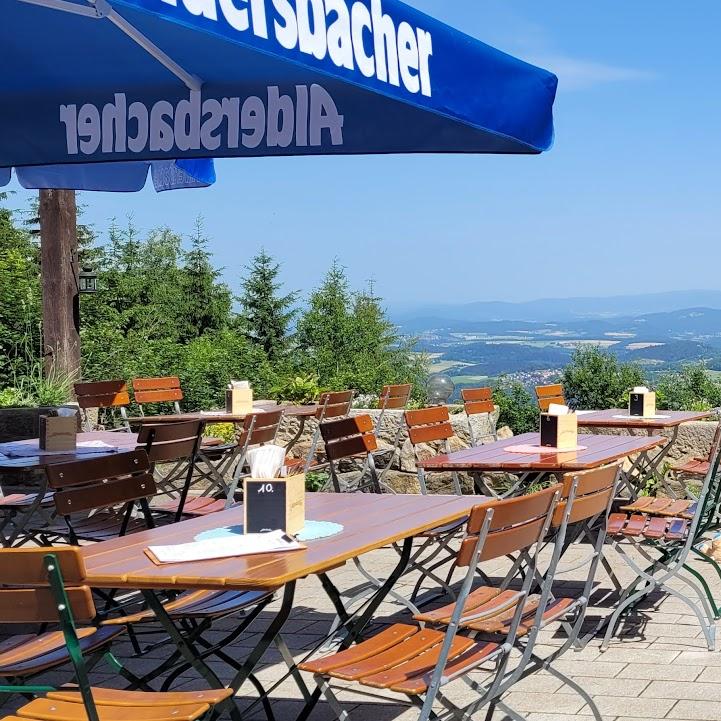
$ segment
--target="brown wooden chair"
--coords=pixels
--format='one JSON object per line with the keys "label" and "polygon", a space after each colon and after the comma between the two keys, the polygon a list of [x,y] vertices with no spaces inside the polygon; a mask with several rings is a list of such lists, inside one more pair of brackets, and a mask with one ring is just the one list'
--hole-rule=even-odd
{"label": "brown wooden chair", "polygon": [[474,429],[473,416],[485,414],[488,416],[489,432],[485,437],[490,437],[494,441],[498,441],[496,424],[493,418],[495,411],[495,405],[493,399],[493,390],[489,387],[482,387],[478,388],[463,388],[461,391],[461,396],[468,421],[469,433],[472,445],[477,446],[482,444],[484,435],[477,435],[477,428]]}
{"label": "brown wooden chair", "polygon": [[[127,383],[123,380],[110,380],[106,381],[75,383],[74,390],[81,411],[84,430],[91,431],[107,424],[99,422],[95,425],[89,417],[88,410],[97,408],[99,412],[104,411],[107,415],[107,419],[111,424],[111,430],[131,431],[127,419],[127,408],[131,403]],[[116,426],[117,418],[115,411],[120,413],[120,426]]]}
{"label": "brown wooden chair", "polygon": [[[384,425],[387,410],[405,410],[409,402],[412,390],[412,384],[397,384],[395,385],[384,385],[379,396],[378,407],[380,411],[374,429],[377,438],[379,437]],[[380,449],[375,458],[384,457],[384,467],[380,473],[381,479],[387,471],[391,469],[396,457],[400,453],[401,441],[403,437],[403,424],[398,421],[391,448]]]}
{"label": "brown wooden chair", "polygon": [[180,414],[180,402],[184,398],[179,378],[174,376],[168,377],[144,378],[133,379],[131,383],[135,402],[138,406],[141,415],[145,415],[144,404],[170,404],[174,412]]}
{"label": "brown wooden chair", "polygon": [[[232,477],[229,483],[222,477],[218,478],[220,471],[215,471],[215,483],[206,485],[199,494],[187,500],[189,490],[185,489],[179,500],[156,505],[154,509],[164,513],[172,513],[178,518],[183,515],[194,516],[202,516],[226,509],[236,503],[236,493],[245,468],[247,453],[251,447],[274,442],[283,416],[282,408],[277,410],[253,413],[246,416],[237,438],[237,447],[227,472],[232,472]],[[199,457],[203,451],[198,451]],[[214,478],[206,475],[208,479]]]}
{"label": "brown wooden chair", "polygon": [[302,466],[304,472],[322,467],[325,463],[316,459],[316,451],[321,438],[320,425],[329,420],[349,417],[355,392],[354,390],[323,392],[319,398],[315,416],[318,425],[311,439],[309,450],[304,459],[296,459],[288,458],[286,462],[287,468],[298,469]]}
{"label": "brown wooden chair", "polygon": [[[165,494],[171,496],[178,495],[178,509],[182,508],[192,483],[195,466],[201,444],[204,425],[202,421],[182,421],[177,423],[143,424],[138,433],[138,448],[142,448],[147,452],[158,491],[157,496]],[[160,464],[172,464],[171,470],[161,476],[159,468]],[[179,510],[175,519],[179,520],[181,514]]]}
{"label": "brown wooden chair", "polygon": [[[75,545],[80,541],[98,541],[107,540],[145,529],[154,525],[148,501],[157,492],[147,452],[143,449],[119,454],[49,465],[46,469],[48,485],[54,492],[53,500],[58,518],[33,529],[46,545],[60,542]],[[137,502],[142,512],[143,520],[132,517]]]}
{"label": "brown wooden chair", "polygon": [[[107,627],[100,630],[77,628],[75,623],[93,621],[97,615],[91,591],[86,584],[86,572],[79,548],[35,548],[30,549],[7,549],[0,552],[0,613],[3,623],[59,623],[61,631],[45,634],[24,644],[7,644],[0,654],[0,659],[5,659],[11,672],[11,683],[0,687],[0,693],[45,692],[44,696],[35,699],[24,705],[11,716],[5,717],[6,721],[119,721],[123,719],[151,719],[155,721],[193,721],[207,717],[216,705],[226,702],[232,694],[232,689],[211,689],[170,693],[114,690],[91,687],[88,673],[93,664],[84,655],[100,653],[122,629]],[[25,668],[48,660],[48,654],[51,648],[56,648],[55,656],[71,662],[77,686],[54,688],[50,685],[36,687],[22,685]],[[113,658],[113,666],[122,668],[117,660]]]}
{"label": "brown wooden chair", "polygon": [[[417,464],[422,459],[419,450],[419,445],[437,442],[441,443],[443,453],[451,453],[450,439],[456,435],[450,421],[448,406],[433,406],[427,408],[415,410],[406,410],[404,416],[405,424]],[[417,473],[421,494],[427,494],[427,478],[425,470],[417,465]],[[454,471],[451,475],[453,486],[453,490],[456,495],[461,495],[462,491],[458,473]]]}
{"label": "brown wooden chair", "polygon": [[[335,696],[332,685],[335,680],[362,686],[365,695],[373,695],[376,689],[399,694],[421,709],[420,721],[436,718],[433,710],[435,701],[442,702],[446,718],[468,718],[484,706],[489,707],[489,719],[495,706],[507,711],[499,698],[509,689],[511,652],[524,639],[523,655],[514,671],[519,677],[530,662],[539,630],[550,622],[568,614],[573,603],[560,603],[551,596],[552,577],[547,576],[537,597],[530,596],[534,573],[528,573],[519,591],[484,587],[472,590],[478,564],[525,550],[536,564],[538,552],[552,520],[561,487],[556,485],[531,495],[477,506],[471,511],[465,536],[457,555],[457,566],[468,569],[455,604],[414,617],[420,625],[396,622],[371,638],[322,658],[302,663],[301,670],[312,673],[320,690],[339,719],[348,716]],[[471,704],[461,709],[441,690],[447,685],[464,678],[474,691]],[[472,671],[474,680],[467,678]]]}
{"label": "brown wooden chair", "polygon": [[[319,425],[319,430],[324,442],[326,457],[328,461],[333,488],[335,492],[342,492],[337,465],[339,461],[359,456],[364,457],[363,469],[357,485],[351,490],[358,491],[369,490],[376,493],[381,493],[382,489],[372,453],[378,449],[373,422],[370,415],[364,414],[339,420],[327,421]],[[364,480],[367,474],[369,480]]]}
{"label": "brown wooden chair", "polygon": [[556,404],[565,405],[566,402],[563,385],[561,384],[552,384],[550,385],[544,385],[536,386],[535,391],[539,408],[541,412],[546,412],[551,404]]}

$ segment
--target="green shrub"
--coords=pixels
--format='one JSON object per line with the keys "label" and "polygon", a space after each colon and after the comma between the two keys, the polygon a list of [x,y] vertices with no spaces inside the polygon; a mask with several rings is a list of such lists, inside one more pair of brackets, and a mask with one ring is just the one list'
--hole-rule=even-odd
{"label": "green shrub", "polygon": [[562,372],[562,381],[567,401],[575,401],[577,409],[604,409],[627,406],[629,392],[634,386],[642,385],[646,382],[643,370],[638,364],[620,363],[615,355],[596,346],[585,346],[577,349],[574,353],[571,361]]}
{"label": "green shrub", "polygon": [[526,388],[519,381],[509,381],[502,377],[492,393],[495,404],[499,406],[500,412],[498,423],[498,427],[509,426],[515,435],[528,432],[537,431],[539,427],[539,413],[537,404]]}
{"label": "green shrub", "polygon": [[293,375],[283,379],[271,390],[271,394],[274,399],[298,404],[309,404],[316,400],[321,392],[318,382],[318,377],[312,374],[300,375]]}
{"label": "green shrub", "polygon": [[659,376],[655,387],[657,394],[657,405],[661,408],[672,410],[706,411],[721,406],[721,382],[711,376],[703,363],[696,363],[683,366],[680,370],[666,372]]}

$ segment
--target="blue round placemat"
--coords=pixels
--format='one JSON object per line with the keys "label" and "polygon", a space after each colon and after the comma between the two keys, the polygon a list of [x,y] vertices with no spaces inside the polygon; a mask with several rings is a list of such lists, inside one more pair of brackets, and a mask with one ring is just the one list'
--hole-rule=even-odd
{"label": "blue round placemat", "polygon": [[[297,541],[310,541],[328,537],[338,534],[344,530],[343,525],[334,522],[306,520],[304,528],[296,534]],[[239,535],[243,535],[243,525],[234,525],[209,530],[201,533],[194,537],[194,541],[200,541],[227,538],[231,538]]]}

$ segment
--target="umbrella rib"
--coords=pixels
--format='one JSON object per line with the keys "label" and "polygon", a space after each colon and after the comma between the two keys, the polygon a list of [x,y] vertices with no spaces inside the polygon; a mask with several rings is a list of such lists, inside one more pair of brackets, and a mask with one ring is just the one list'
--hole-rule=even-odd
{"label": "umbrella rib", "polygon": [[87,0],[93,7],[88,7],[66,0],[20,0],[23,2],[96,19],[106,18],[131,39],[178,78],[192,91],[200,91],[203,81],[195,75],[188,72],[114,9],[107,0]]}

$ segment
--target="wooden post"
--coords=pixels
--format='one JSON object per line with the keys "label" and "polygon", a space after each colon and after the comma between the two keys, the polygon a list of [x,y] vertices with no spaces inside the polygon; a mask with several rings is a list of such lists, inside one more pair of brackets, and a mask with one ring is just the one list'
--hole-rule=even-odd
{"label": "wooden post", "polygon": [[54,372],[80,379],[79,303],[77,272],[77,226],[75,190],[40,190],[39,210],[41,241],[41,268],[43,311],[43,342],[46,374]]}

